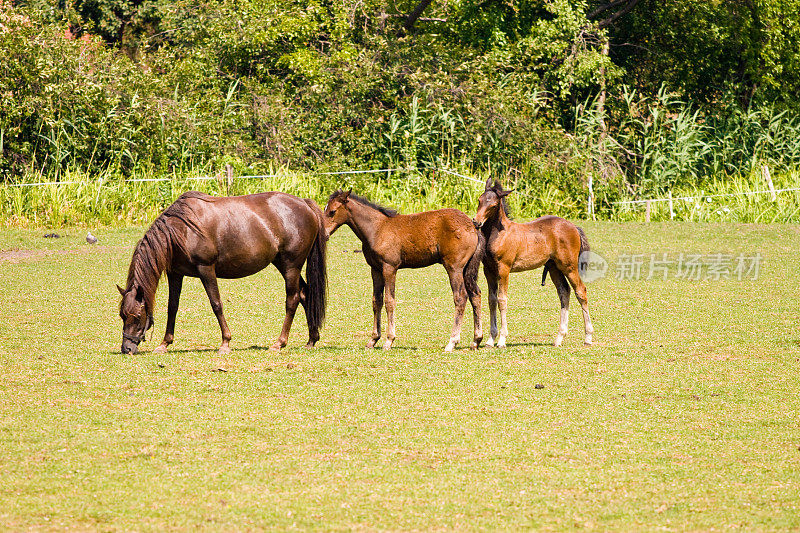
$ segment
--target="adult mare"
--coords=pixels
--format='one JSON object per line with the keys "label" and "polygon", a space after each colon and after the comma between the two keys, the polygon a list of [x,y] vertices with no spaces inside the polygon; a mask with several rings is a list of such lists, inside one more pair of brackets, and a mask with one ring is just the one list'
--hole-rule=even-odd
{"label": "adult mare", "polygon": [[[123,321],[122,353],[135,353],[147,330],[152,327],[155,294],[162,273],[166,272],[169,288],[168,310],[165,336],[155,351],[165,351],[173,341],[175,321],[184,276],[200,277],[222,332],[221,354],[228,353],[231,334],[223,314],[223,308],[216,278],[241,278],[258,272],[273,263],[285,279],[285,317],[281,334],[271,348],[280,349],[286,345],[290,329],[298,304],[302,304],[305,310],[309,332],[308,348],[319,340],[319,328],[325,315],[326,295],[326,236],[322,221],[322,212],[313,201],[278,192],[270,192],[234,197],[216,197],[197,192],[187,192],[182,195],[157,218],[135,247],[129,268],[126,288],[117,287],[122,296],[120,315]],[[305,262],[308,282],[302,279],[301,268]]]}

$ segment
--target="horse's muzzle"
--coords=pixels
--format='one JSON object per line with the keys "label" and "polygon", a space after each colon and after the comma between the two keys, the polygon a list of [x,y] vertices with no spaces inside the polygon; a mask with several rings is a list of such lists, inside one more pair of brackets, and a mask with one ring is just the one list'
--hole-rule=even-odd
{"label": "horse's muzzle", "polygon": [[121,353],[126,355],[130,355],[138,353],[138,345],[130,342],[124,341],[121,347]]}
{"label": "horse's muzzle", "polygon": [[473,219],[472,222],[476,229],[481,229],[484,223],[485,222],[478,222],[477,220]]}

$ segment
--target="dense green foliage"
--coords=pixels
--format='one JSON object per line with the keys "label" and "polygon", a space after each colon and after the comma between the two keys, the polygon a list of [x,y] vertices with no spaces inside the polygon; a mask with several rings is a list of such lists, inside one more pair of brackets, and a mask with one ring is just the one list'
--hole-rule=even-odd
{"label": "dense green foliage", "polygon": [[62,180],[65,172],[107,177],[215,174],[230,163],[240,175],[281,169],[307,172],[353,168],[374,168],[429,169],[446,167],[513,180],[537,197],[556,189],[561,203],[584,203],[592,181],[598,214],[613,213],[612,201],[661,194],[676,187],[701,187],[729,176],[750,176],[762,163],[781,174],[800,164],[800,0],[690,0],[686,2],[529,0],[489,3],[468,0],[432,2],[408,33],[400,28],[417,2],[254,0],[167,1],[163,0],[0,0],[0,182]]}

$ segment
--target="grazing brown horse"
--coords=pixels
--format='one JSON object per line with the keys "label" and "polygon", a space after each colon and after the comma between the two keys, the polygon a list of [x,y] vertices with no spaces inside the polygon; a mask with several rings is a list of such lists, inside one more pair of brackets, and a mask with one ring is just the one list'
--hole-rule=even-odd
{"label": "grazing brown horse", "polygon": [[[553,216],[544,216],[528,223],[517,223],[509,219],[506,196],[513,191],[504,191],[497,180],[492,186],[491,179],[486,182],[485,192],[480,196],[475,222],[487,239],[486,252],[483,262],[489,290],[490,324],[490,337],[486,344],[491,347],[496,339],[497,347],[504,347],[508,333],[507,321],[508,279],[510,273],[531,270],[545,265],[542,281],[543,285],[548,270],[558,293],[561,305],[559,330],[554,342],[555,346],[560,346],[568,329],[568,314],[571,284],[582,307],[585,327],[585,345],[591,344],[593,331],[585,286],[579,275],[579,254],[590,249],[584,231],[565,219]],[[496,308],[499,303],[501,318],[501,326],[498,337]]]}
{"label": "grazing brown horse", "polygon": [[372,271],[374,326],[368,348],[374,347],[381,336],[381,310],[384,303],[384,290],[388,325],[384,349],[390,349],[396,336],[394,318],[396,273],[399,268],[421,268],[437,263],[443,264],[449,277],[455,305],[454,327],[445,351],[452,351],[460,339],[462,320],[467,298],[471,301],[474,318],[474,340],[471,347],[477,349],[482,339],[480,312],[480,290],[477,284],[477,277],[485,242],[469,217],[456,209],[445,209],[409,215],[402,215],[393,210],[376,205],[357,195],[339,190],[331,195],[323,213],[326,230],[329,236],[342,224],[348,225],[363,244],[363,254]]}
{"label": "grazing brown horse", "polygon": [[[251,275],[273,263],[285,280],[286,299],[283,329],[271,349],[280,349],[286,345],[293,318],[299,303],[304,306],[309,330],[308,347],[312,347],[319,338],[319,329],[325,313],[326,269],[325,257],[327,240],[322,221],[322,212],[313,201],[278,192],[270,192],[234,197],[216,197],[197,192],[187,192],[182,195],[158,217],[135,247],[129,269],[126,288],[117,287],[122,296],[120,315],[124,323],[121,353],[135,353],[149,328],[153,326],[152,318],[155,294],[162,272],[166,271],[169,287],[168,312],[165,336],[156,351],[163,352],[173,341],[175,320],[184,276],[198,277],[202,282],[220,326],[222,334],[221,354],[230,352],[231,334],[224,317],[216,278],[239,278]],[[307,261],[308,284],[301,278],[301,268]]]}

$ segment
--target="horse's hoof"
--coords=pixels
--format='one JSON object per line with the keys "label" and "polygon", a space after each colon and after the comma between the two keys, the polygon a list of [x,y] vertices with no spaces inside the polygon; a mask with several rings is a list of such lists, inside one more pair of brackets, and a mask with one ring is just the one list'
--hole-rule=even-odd
{"label": "horse's hoof", "polygon": [[384,343],[383,348],[384,350],[388,350],[392,348],[392,346],[393,342],[388,340]]}
{"label": "horse's hoof", "polygon": [[162,354],[167,352],[167,345],[163,344],[161,344],[153,350],[153,353]]}
{"label": "horse's hoof", "polygon": [[450,344],[450,343],[444,348],[444,352],[451,353],[449,352],[453,352],[455,345],[456,344]]}
{"label": "horse's hoof", "polygon": [[377,339],[373,339],[375,340],[370,340],[365,346],[365,348],[369,349],[374,348],[377,342]]}
{"label": "horse's hoof", "polygon": [[560,347],[562,344],[563,340],[563,336],[559,335],[555,338],[553,345],[555,346],[553,347]]}
{"label": "horse's hoof", "polygon": [[218,351],[218,355],[226,355],[231,353],[231,350],[229,346],[222,346],[224,347],[220,347]]}
{"label": "horse's hoof", "polygon": [[496,347],[499,348],[506,348],[506,343],[504,339],[499,341],[498,340]]}
{"label": "horse's hoof", "polygon": [[495,343],[493,338],[489,338],[491,339],[488,339],[485,345],[487,347],[494,347]]}
{"label": "horse's hoof", "polygon": [[586,339],[584,343],[584,346],[591,346],[592,344],[592,340],[590,339]]}
{"label": "horse's hoof", "polygon": [[280,351],[282,347],[281,344],[277,342],[270,346],[269,351],[271,351],[275,352]]}
{"label": "horse's hoof", "polygon": [[307,349],[311,349],[315,347],[315,343],[309,342],[305,345],[306,350]]}

